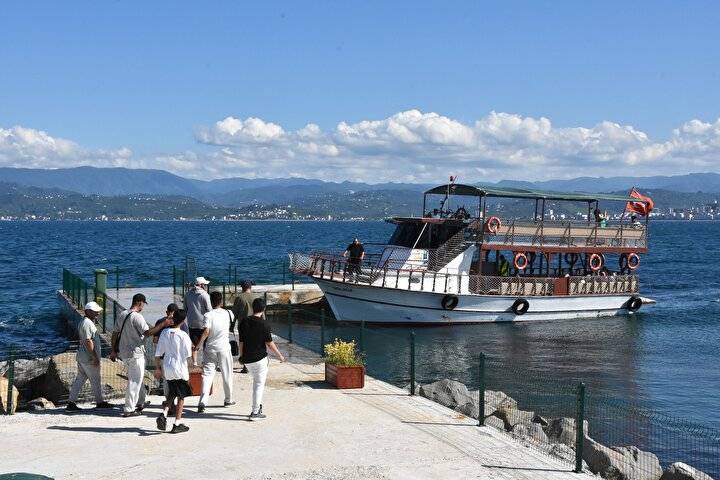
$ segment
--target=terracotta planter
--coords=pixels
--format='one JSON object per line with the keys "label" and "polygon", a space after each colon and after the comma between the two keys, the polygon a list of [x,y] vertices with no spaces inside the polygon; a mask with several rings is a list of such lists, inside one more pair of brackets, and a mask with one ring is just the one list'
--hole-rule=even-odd
{"label": "terracotta planter", "polygon": [[348,367],[342,366],[338,366],[326,363],[325,366],[325,381],[340,389],[347,389],[364,388],[365,370],[365,366],[352,366]]}
{"label": "terracotta planter", "polygon": [[[202,368],[198,366],[190,368],[189,382],[192,392],[192,396],[200,396],[202,392]],[[210,395],[212,395],[213,391],[213,386],[211,386]]]}

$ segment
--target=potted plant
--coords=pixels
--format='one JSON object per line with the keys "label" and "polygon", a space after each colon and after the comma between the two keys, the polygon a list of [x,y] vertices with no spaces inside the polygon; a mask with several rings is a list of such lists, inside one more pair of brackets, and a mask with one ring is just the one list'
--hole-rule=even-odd
{"label": "potted plant", "polygon": [[324,346],[325,359],[325,381],[340,389],[364,388],[365,368],[362,357],[355,351],[355,341],[346,342],[335,338],[333,342]]}

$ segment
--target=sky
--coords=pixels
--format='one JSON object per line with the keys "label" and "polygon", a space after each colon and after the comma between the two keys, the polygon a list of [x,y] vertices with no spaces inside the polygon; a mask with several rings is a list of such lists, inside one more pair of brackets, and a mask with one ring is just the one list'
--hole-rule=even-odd
{"label": "sky", "polygon": [[0,167],[62,168],[82,165],[158,168],[191,178],[256,177],[302,177],[328,180],[439,182],[454,174],[463,181],[530,180],[585,176],[677,174],[720,170],[720,1],[587,2],[553,1],[462,2],[314,1],[282,2],[89,2],[4,1],[0,14]]}

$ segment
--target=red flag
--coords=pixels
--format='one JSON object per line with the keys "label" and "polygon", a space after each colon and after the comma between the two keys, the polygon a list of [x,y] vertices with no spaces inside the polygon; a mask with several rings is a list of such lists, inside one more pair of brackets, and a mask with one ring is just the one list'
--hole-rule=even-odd
{"label": "red flag", "polygon": [[634,212],[644,216],[648,215],[650,211],[652,211],[654,207],[654,203],[650,197],[641,195],[637,189],[633,188],[630,193],[630,196],[642,201],[636,202],[629,201],[626,205],[626,210]]}

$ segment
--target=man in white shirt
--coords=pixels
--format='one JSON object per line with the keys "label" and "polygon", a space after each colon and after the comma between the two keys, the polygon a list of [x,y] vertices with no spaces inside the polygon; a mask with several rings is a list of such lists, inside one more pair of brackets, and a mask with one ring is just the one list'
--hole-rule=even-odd
{"label": "man in white shirt", "polygon": [[112,405],[105,401],[103,397],[100,372],[101,350],[100,338],[96,324],[97,317],[103,308],[92,300],[85,305],[85,316],[78,326],[78,332],[79,346],[77,354],[77,374],[69,393],[69,401],[66,408],[67,411],[80,411],[81,409],[76,405],[81,389],[89,378],[95,399],[97,408],[112,408]]}
{"label": "man in white shirt", "polygon": [[198,413],[203,413],[208,400],[215,375],[216,369],[219,365],[222,376],[225,397],[224,406],[234,405],[232,390],[233,361],[229,339],[230,326],[234,318],[233,313],[222,306],[223,299],[221,292],[212,292],[210,295],[212,310],[204,315],[203,322],[203,332],[198,343],[202,345],[205,341],[203,353],[202,392],[199,400]]}
{"label": "man in white shirt", "polygon": [[139,293],[133,296],[131,308],[121,313],[119,321],[115,323],[112,338],[112,350],[109,358],[113,361],[117,358],[121,359],[127,367],[128,382],[123,413],[123,417],[140,416],[145,405],[145,399],[146,393],[143,383],[145,368],[145,352],[144,341],[146,337],[151,337],[173,323],[172,319],[168,319],[164,322],[158,323],[155,327],[150,328],[141,313],[147,301],[143,294]]}
{"label": "man in white shirt", "polygon": [[158,429],[165,431],[170,407],[177,398],[177,405],[175,409],[175,421],[171,433],[180,433],[189,431],[189,427],[181,423],[185,397],[192,395],[192,390],[188,382],[189,378],[189,371],[188,364],[192,356],[192,346],[190,336],[179,327],[185,322],[186,312],[181,309],[175,312],[172,318],[172,327],[163,330],[158,341],[155,353],[155,377],[159,380],[164,377],[168,386],[166,400],[162,413],[158,416],[156,421]]}
{"label": "man in white shirt", "polygon": [[191,340],[193,344],[196,348],[193,354],[193,362],[195,363],[197,359],[196,352],[202,348],[202,344],[198,341],[203,332],[203,320],[204,314],[212,310],[209,294],[206,290],[210,282],[202,276],[195,279],[195,287],[187,291],[184,298],[184,307],[187,313],[187,323]]}

